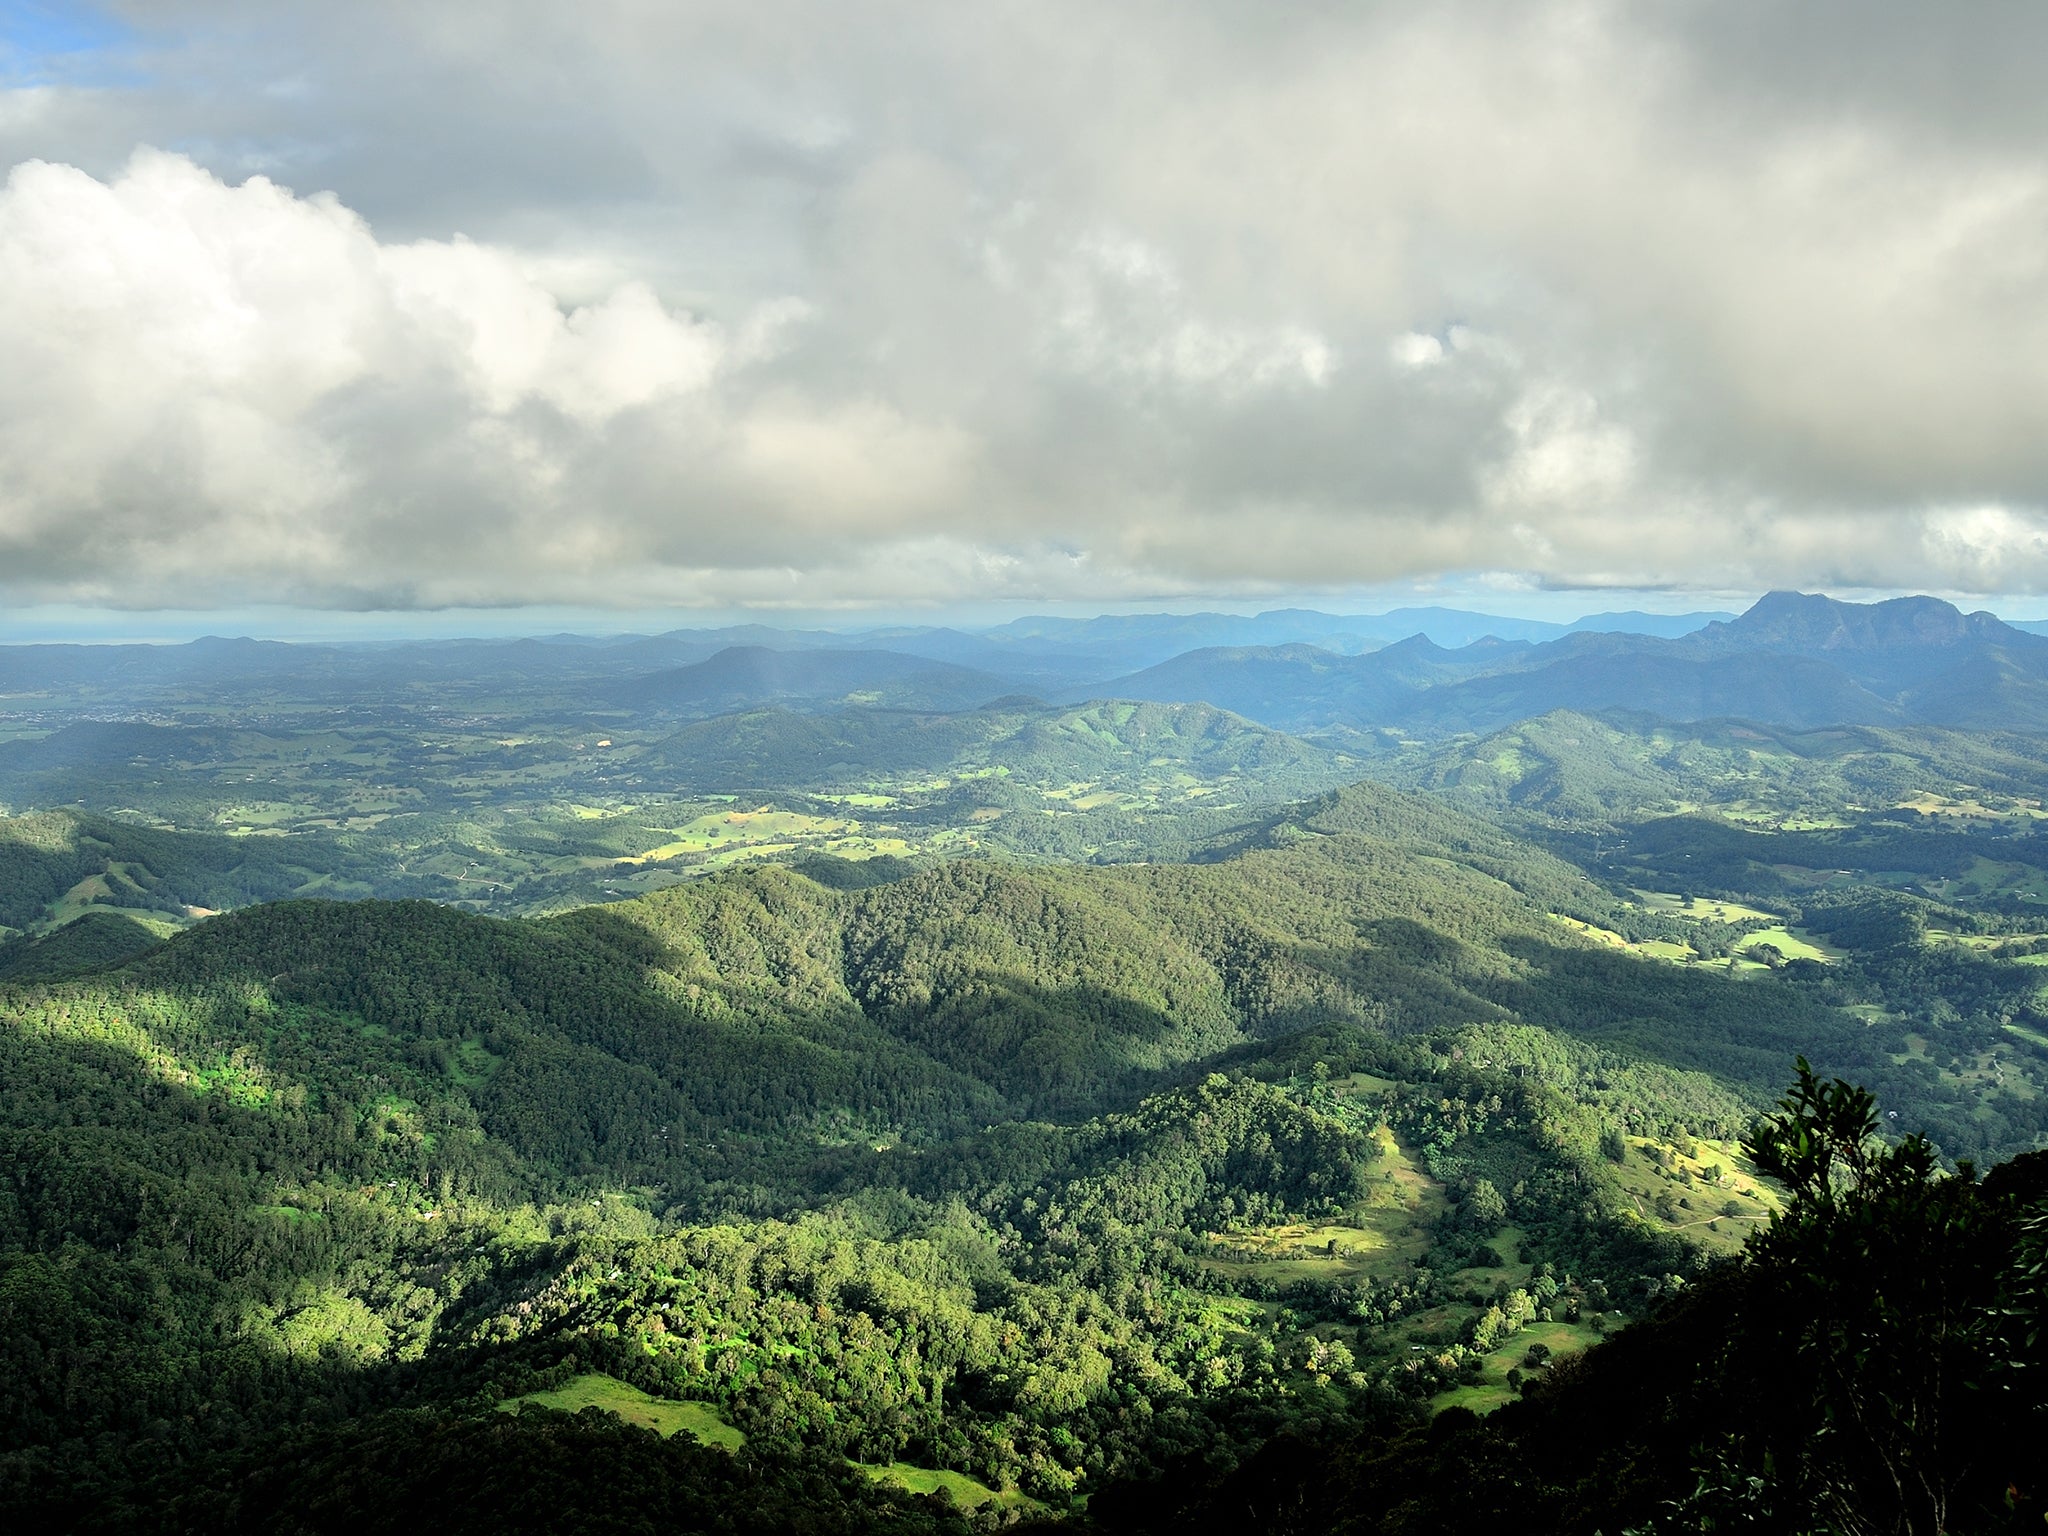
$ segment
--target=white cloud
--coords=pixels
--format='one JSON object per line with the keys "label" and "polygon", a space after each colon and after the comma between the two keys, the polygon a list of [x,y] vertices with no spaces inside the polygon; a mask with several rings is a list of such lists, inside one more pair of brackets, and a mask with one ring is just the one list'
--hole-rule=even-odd
{"label": "white cloud", "polygon": [[1388,347],[1389,360],[1399,369],[1413,371],[1434,367],[1444,361],[1447,354],[1443,341],[1435,335],[1413,332],[1398,335]]}
{"label": "white cloud", "polygon": [[1936,509],[1924,515],[1920,521],[1922,554],[1927,567],[1961,578],[1953,583],[1960,590],[1992,591],[2048,588],[2048,517],[1999,506]]}
{"label": "white cloud", "polygon": [[1947,29],[1890,0],[1640,7],[1553,0],[1257,12],[1205,0],[978,8],[780,0],[402,5],[393,0],[252,14],[214,0],[162,0],[120,64],[0,94],[0,463],[0,593],[135,602],[855,601],[991,594],[1273,590],[1511,568],[1524,582],[2042,588],[2041,508],[2048,507],[2048,102],[2021,63],[2048,45],[2048,12]]}
{"label": "white cloud", "polygon": [[300,198],[260,177],[230,187],[182,157],[143,151],[109,183],[45,162],[16,167],[0,197],[0,352],[14,361],[0,378],[0,545],[14,589],[151,602],[223,600],[255,587],[319,600],[515,600],[531,589],[600,594],[648,544],[644,506],[601,503],[617,482],[593,464],[634,415],[642,447],[675,454],[666,470],[719,476],[729,509],[815,526],[850,508],[884,521],[956,486],[959,443],[879,407],[813,406],[793,390],[745,407],[712,393],[724,365],[772,356],[776,332],[801,317],[801,306],[771,305],[745,320],[737,353],[720,326],[670,311],[644,283],[626,282],[599,300],[565,309],[515,253],[464,239],[388,246],[333,197]]}
{"label": "white cloud", "polygon": [[1062,298],[1052,333],[1059,339],[1053,353],[1075,369],[1138,385],[1159,384],[1229,396],[1292,386],[1324,387],[1337,367],[1336,350],[1326,338],[1299,324],[1256,326],[1193,313],[1183,284],[1171,261],[1161,252],[1127,237],[1100,235],[1081,241],[1068,259],[1056,266],[1052,285]]}
{"label": "white cloud", "polygon": [[1486,468],[1482,477],[1488,502],[1499,510],[1524,517],[1550,512],[1618,512],[1635,485],[1638,452],[1628,431],[1601,418],[1597,402],[1588,393],[1554,382],[1539,382],[1526,389],[1508,408],[1502,420],[1512,446],[1501,461]]}
{"label": "white cloud", "polygon": [[457,366],[481,409],[502,415],[526,400],[539,399],[588,424],[669,393],[699,390],[708,384],[726,348],[719,330],[667,312],[645,283],[625,283],[600,301],[567,311],[508,254],[459,239],[375,249],[373,282],[379,285],[405,334],[401,342]]}

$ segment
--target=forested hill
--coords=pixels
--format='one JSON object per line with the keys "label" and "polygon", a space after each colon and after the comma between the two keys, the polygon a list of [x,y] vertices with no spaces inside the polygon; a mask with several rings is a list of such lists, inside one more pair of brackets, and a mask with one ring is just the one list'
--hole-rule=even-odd
{"label": "forested hill", "polygon": [[964,861],[866,889],[834,890],[776,866],[746,867],[638,899],[530,922],[493,920],[426,903],[271,903],[212,918],[111,974],[15,988],[5,1008],[30,1028],[96,1016],[193,1082],[243,1083],[259,1099],[330,1091],[329,1068],[405,1084],[406,1114],[468,1116],[551,1189],[563,1179],[660,1186],[672,1202],[754,1176],[772,1146],[948,1135],[1004,1118],[1085,1114],[1117,1104],[1218,1054],[1302,1029],[1350,1025],[1404,1035],[1494,1021],[1532,1025],[1766,1092],[1796,1052],[1885,1085],[1961,1154],[1981,1149],[1938,1085],[1893,1067],[1890,1034],[1769,976],[1742,979],[1648,964],[1583,937],[1563,921],[1623,922],[1614,897],[1558,858],[1438,803],[1365,784],[1300,805],[1193,865],[1075,867]]}
{"label": "forested hill", "polygon": [[1850,1068],[1869,1065],[1868,1029],[1783,987],[1652,969],[1581,940],[1551,914],[1604,918],[1613,899],[1563,862],[1453,811],[1369,785],[1312,801],[1208,865],[1077,868],[963,862],[866,890],[834,892],[778,867],[744,869],[632,901],[521,924],[424,904],[274,903],[209,920],[128,967],[117,986],[93,978],[12,999],[23,1018],[145,999],[166,1020],[159,1044],[200,1076],[217,1055],[267,1095],[309,1072],[338,1039],[471,1106],[495,1140],[559,1174],[687,1189],[754,1137],[934,1136],[1008,1117],[1090,1113],[1228,1049],[1297,1029],[1348,1022],[1400,1033],[1511,1019],[1629,1047],[1765,1089],[1797,1048]]}
{"label": "forested hill", "polygon": [[1025,699],[951,713],[864,709],[808,714],[782,709],[753,710],[687,725],[649,750],[648,759],[705,791],[777,785],[830,786],[904,773],[995,772],[1037,783],[1096,782],[1139,766],[1169,766],[1207,778],[1253,774],[1260,789],[1275,800],[1358,775],[1356,761],[1207,705],[1096,702],[1055,711]]}
{"label": "forested hill", "polygon": [[[1302,803],[1184,865],[1047,868],[976,859],[844,890],[777,866],[739,867],[635,901],[510,922],[423,902],[271,902],[209,918],[138,955],[73,952],[0,986],[0,1503],[43,1522],[161,1530],[387,1528],[430,1508],[458,1529],[537,1528],[525,1481],[579,1507],[659,1509],[685,1529],[959,1530],[958,1515],[896,1491],[947,1474],[986,1511],[1136,1526],[1163,1486],[1196,1493],[1280,1433],[1396,1432],[1446,1393],[1497,1392],[1520,1330],[1578,1346],[1673,1294],[1762,1220],[1773,1198],[1727,1149],[1799,1053],[1867,1081],[1956,1153],[2035,1133],[1894,1062],[1904,1024],[1867,1022],[1796,979],[1651,964],[1586,933],[1623,918],[1614,895],[1554,856],[1442,804],[1366,784]],[[748,1444],[740,1456],[545,1410],[554,1390],[675,1415]]]}
{"label": "forested hill", "polygon": [[2016,732],[1964,732],[1917,726],[1831,726],[1803,731],[1739,718],[1680,723],[1633,711],[1612,711],[1597,715],[1559,709],[1487,734],[1383,758],[1372,765],[1379,776],[1402,787],[1425,790],[1482,814],[1516,810],[1562,821],[1615,822],[1703,807],[1835,821],[1852,808],[1881,812],[1933,796],[1948,799],[1984,797],[2033,803],[2048,795],[2048,769],[2037,737]]}

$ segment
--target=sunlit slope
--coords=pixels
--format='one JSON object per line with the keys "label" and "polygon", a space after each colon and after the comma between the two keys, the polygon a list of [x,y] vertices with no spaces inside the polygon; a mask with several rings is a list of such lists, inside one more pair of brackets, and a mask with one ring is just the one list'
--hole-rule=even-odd
{"label": "sunlit slope", "polygon": [[[29,1351],[0,1394],[12,1442],[112,1465],[134,1441],[87,1453],[111,1427],[183,1422],[198,1447],[238,1444],[201,1409],[228,1400],[330,1437],[359,1402],[437,1401],[462,1414],[606,1373],[660,1403],[710,1403],[755,1454],[804,1422],[829,1465],[902,1463],[1058,1501],[1195,1445],[1235,1445],[1232,1414],[1307,1390],[1396,1412],[1468,1387],[1497,1402],[1531,1342],[1559,1351],[1641,1308],[1692,1262],[1686,1238],[1732,1247],[1764,1207],[1750,1176],[1692,1138],[1737,1136],[1796,1053],[1880,1084],[1904,1116],[1970,1101],[1983,1085],[1893,1063],[1904,1026],[1827,1007],[1773,972],[1741,978],[1641,957],[1591,936],[1617,899],[1553,855],[1440,803],[1366,784],[1292,807],[1191,865],[1050,867],[977,859],[845,891],[773,865],[734,869],[639,900],[514,922],[419,902],[276,902],[202,920],[125,964],[0,988],[0,1300]],[[494,1432],[546,1433],[546,1409],[533,1405]],[[73,1485],[38,1463],[27,1474],[60,1501]]]}
{"label": "sunlit slope", "polygon": [[316,887],[339,885],[336,894],[366,894],[370,886],[352,881],[364,863],[330,840],[249,839],[167,831],[68,811],[0,818],[0,940],[15,932],[39,932],[90,909],[128,913],[144,920],[182,922],[200,910],[281,899]]}
{"label": "sunlit slope", "polygon": [[1646,963],[1571,932],[1552,913],[1604,914],[1612,899],[1560,860],[1448,808],[1370,785],[1306,804],[1205,865],[1054,869],[972,860],[862,891],[832,891],[780,867],[743,868],[637,900],[533,922],[491,920],[424,903],[281,903],[210,919],[118,973],[8,995],[16,1018],[64,1000],[117,1012],[145,994],[176,1014],[184,1052],[282,1083],[313,1083],[324,1052],[343,1050],[385,1062],[395,1097],[417,1104],[446,1098],[512,1151],[560,1174],[690,1187],[771,1146],[941,1135],[1008,1116],[1084,1114],[1125,1100],[1177,1069],[1266,1036],[1344,1024],[1402,1032],[1523,1021],[1762,1088],[1797,1050],[1852,1066],[1875,1048],[1866,1025],[1767,979],[1743,982]]}
{"label": "sunlit slope", "polygon": [[1962,732],[1914,726],[1835,726],[1805,731],[1736,718],[1682,724],[1621,710],[1595,716],[1558,709],[1495,732],[1381,760],[1374,773],[1403,787],[1429,790],[1476,811],[1515,809],[1564,820],[1607,820],[1706,807],[1740,815],[1821,820],[1918,803],[1925,796],[1940,802],[1971,802],[1987,818],[2001,809],[1983,801],[2038,803],[2048,792],[2048,773],[2036,739],[2007,732]]}
{"label": "sunlit slope", "polygon": [[1026,701],[1004,701],[981,709],[954,713],[862,709],[811,715],[783,709],[757,710],[688,725],[649,750],[648,759],[702,791],[768,786],[846,786],[904,774],[994,771],[1035,782],[1094,781],[1173,769],[1209,779],[1256,773],[1269,786],[1303,774],[1327,782],[1350,763],[1346,758],[1208,705],[1108,701],[1052,710]]}

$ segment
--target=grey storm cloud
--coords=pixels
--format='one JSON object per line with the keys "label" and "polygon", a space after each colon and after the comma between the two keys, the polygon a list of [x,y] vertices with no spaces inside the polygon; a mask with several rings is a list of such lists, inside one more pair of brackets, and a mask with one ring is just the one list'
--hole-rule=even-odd
{"label": "grey storm cloud", "polygon": [[2043,7],[1729,3],[1386,6],[782,3],[207,5],[155,0],[86,49],[0,61],[0,580],[9,595],[148,606],[278,599],[315,605],[841,603],[1257,592],[1493,571],[1553,586],[1832,586],[2020,593],[2048,583],[2048,105],[2029,71],[2048,46]]}

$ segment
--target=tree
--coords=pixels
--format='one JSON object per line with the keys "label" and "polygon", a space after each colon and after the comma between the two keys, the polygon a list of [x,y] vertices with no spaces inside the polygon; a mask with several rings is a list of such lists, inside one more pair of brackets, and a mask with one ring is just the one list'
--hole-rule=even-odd
{"label": "tree", "polygon": [[2001,1488],[2018,1467],[2009,1460],[2033,1398],[2034,1435],[2040,1434],[2038,1388],[2020,1394],[2029,1307],[2015,1304],[2015,1257],[2026,1221],[2011,1199],[1988,1197],[1968,1163],[1946,1173],[1924,1137],[1884,1144],[1873,1095],[1842,1080],[1820,1081],[1802,1057],[1793,1087],[1744,1143],[1757,1168],[1788,1186],[1792,1202],[1751,1245],[1749,1303],[1736,1319],[1730,1363],[1752,1427],[1744,1461],[1771,1502],[1804,1508],[1842,1532],[1935,1533],[1979,1526],[1987,1487]]}
{"label": "tree", "polygon": [[1465,1199],[1465,1215],[1475,1230],[1484,1233],[1494,1232],[1507,1221],[1507,1209],[1505,1201],[1494,1184],[1489,1179],[1479,1178],[1474,1181]]}

